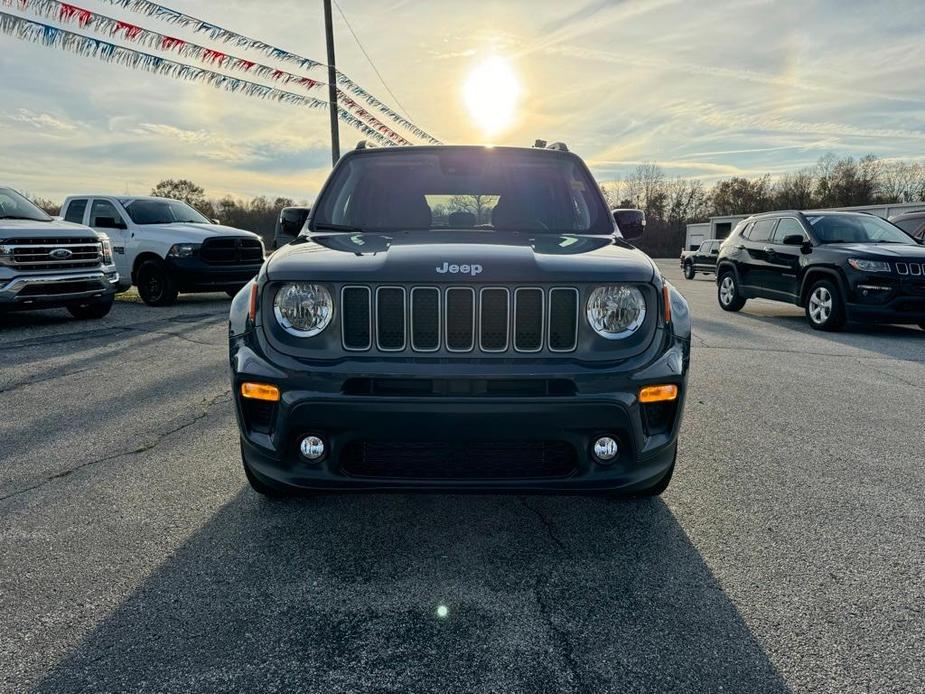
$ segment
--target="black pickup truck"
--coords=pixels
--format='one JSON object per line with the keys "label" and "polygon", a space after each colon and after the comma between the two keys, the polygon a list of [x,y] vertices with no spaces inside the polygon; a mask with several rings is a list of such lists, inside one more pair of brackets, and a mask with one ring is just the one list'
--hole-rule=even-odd
{"label": "black pickup truck", "polygon": [[272,254],[253,284],[234,299],[230,316],[230,361],[245,473],[254,490],[271,496],[293,490],[418,489],[566,490],[655,495],[666,489],[674,468],[689,365],[691,324],[686,301],[662,276],[653,260],[627,242],[584,162],[559,144],[535,148],[430,146],[358,149],[343,156],[319,193],[301,237]]}
{"label": "black pickup truck", "polygon": [[682,251],[680,258],[680,265],[686,279],[690,280],[694,278],[697,272],[708,274],[715,274],[718,255],[722,240],[718,239],[704,241],[697,250],[691,251]]}

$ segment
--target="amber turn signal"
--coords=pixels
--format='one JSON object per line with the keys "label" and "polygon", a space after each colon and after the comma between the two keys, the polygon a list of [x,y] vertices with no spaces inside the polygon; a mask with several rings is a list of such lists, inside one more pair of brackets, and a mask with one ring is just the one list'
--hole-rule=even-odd
{"label": "amber turn signal", "polygon": [[248,315],[251,323],[255,322],[257,307],[257,302],[258,286],[256,282],[250,284],[249,307]]}
{"label": "amber turn signal", "polygon": [[664,309],[664,319],[666,324],[671,322],[671,315],[670,292],[669,285],[664,282],[662,290]]}
{"label": "amber turn signal", "polygon": [[278,387],[273,385],[246,382],[241,384],[241,394],[243,398],[277,402],[280,400],[280,392]]}
{"label": "amber turn signal", "polygon": [[675,400],[678,396],[679,389],[677,385],[669,384],[671,385],[664,385],[648,386],[644,387],[640,390],[639,399],[641,403],[651,403],[669,401]]}

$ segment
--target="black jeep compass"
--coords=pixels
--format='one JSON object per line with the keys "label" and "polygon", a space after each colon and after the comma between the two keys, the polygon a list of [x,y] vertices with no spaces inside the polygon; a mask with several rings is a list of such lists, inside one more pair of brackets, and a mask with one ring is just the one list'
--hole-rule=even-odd
{"label": "black jeep compass", "polygon": [[748,298],[759,297],[789,302],[805,308],[809,325],[819,330],[838,330],[848,321],[920,325],[925,330],[925,249],[899,228],[880,218],[865,213],[788,211],[757,215],[742,221],[722,244],[717,265],[718,302],[727,311],[740,311]]}
{"label": "black jeep compass", "polygon": [[584,162],[561,145],[555,148],[453,147],[360,148],[342,157],[320,192],[300,238],[271,255],[255,282],[235,297],[230,315],[230,359],[244,465],[248,480],[259,493],[272,494],[295,489],[417,489],[576,490],[657,494],[666,488],[674,468],[690,353],[690,320],[685,299],[664,280],[652,260],[626,242]]}

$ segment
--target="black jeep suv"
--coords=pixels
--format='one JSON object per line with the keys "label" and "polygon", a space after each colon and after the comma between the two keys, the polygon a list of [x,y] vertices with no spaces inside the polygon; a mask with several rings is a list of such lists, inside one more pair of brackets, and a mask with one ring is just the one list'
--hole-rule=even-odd
{"label": "black jeep suv", "polygon": [[342,157],[316,199],[302,236],[270,256],[254,283],[234,299],[230,317],[230,360],[245,472],[255,490],[268,495],[295,489],[406,489],[587,490],[657,494],[667,486],[674,467],[690,354],[690,321],[686,301],[664,279],[651,259],[624,241],[599,188],[581,159],[563,149],[428,146],[355,150]]}
{"label": "black jeep suv", "polygon": [[925,330],[925,250],[903,231],[885,220],[865,213],[784,211],[753,216],[741,222],[722,245],[717,265],[718,302],[727,311],[740,311],[748,298],[759,297],[789,302],[805,308],[809,325],[819,330],[838,330],[848,321],[905,324],[917,324]]}

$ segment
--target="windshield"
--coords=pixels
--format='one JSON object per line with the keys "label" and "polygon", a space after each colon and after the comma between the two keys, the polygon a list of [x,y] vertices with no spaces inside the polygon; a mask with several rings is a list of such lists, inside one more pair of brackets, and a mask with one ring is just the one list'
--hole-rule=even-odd
{"label": "windshield", "polygon": [[840,214],[806,216],[818,240],[823,243],[880,243],[915,244],[912,238],[892,224],[878,217],[870,215],[842,215]]}
{"label": "windshield", "polygon": [[0,219],[20,219],[45,222],[52,221],[51,217],[26,198],[17,192],[9,188],[0,188]]}
{"label": "windshield", "polygon": [[465,149],[413,153],[387,150],[354,156],[340,166],[316,205],[312,229],[340,227],[347,231],[393,231],[419,229],[450,229],[511,230],[531,232],[613,234],[613,220],[596,183],[579,159],[542,150],[528,151],[485,148]]}
{"label": "windshield", "polygon": [[141,225],[179,223],[197,223],[210,224],[209,220],[189,205],[181,201],[165,199],[161,200],[136,200],[124,203],[125,208],[134,223]]}

